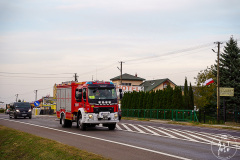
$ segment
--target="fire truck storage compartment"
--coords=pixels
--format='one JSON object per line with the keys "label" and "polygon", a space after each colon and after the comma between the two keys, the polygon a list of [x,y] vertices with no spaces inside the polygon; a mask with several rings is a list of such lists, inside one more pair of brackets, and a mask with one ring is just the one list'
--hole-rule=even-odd
{"label": "fire truck storage compartment", "polygon": [[57,89],[57,101],[56,110],[59,111],[60,111],[61,107],[61,97],[60,99],[61,95],[61,89]]}
{"label": "fire truck storage compartment", "polygon": [[65,112],[70,112],[71,110],[71,99],[72,101],[71,96],[72,98],[71,88],[60,88],[58,89],[57,90],[57,110],[64,109],[67,111]]}

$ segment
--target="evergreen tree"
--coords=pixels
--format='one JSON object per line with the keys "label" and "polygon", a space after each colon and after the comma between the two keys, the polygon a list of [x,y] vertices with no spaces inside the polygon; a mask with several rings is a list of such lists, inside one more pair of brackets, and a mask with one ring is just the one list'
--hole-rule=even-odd
{"label": "evergreen tree", "polygon": [[153,100],[153,96],[154,92],[150,92],[149,94],[148,92],[148,97],[147,102],[146,106],[147,104],[146,108],[148,109],[152,109],[153,103],[152,104]]}
{"label": "evergreen tree", "polygon": [[182,92],[181,87],[176,86],[173,93],[173,109],[182,109],[183,105]]}
{"label": "evergreen tree", "polygon": [[143,109],[148,109],[147,106],[147,104],[149,96],[149,92],[145,92],[143,104]]}
{"label": "evergreen tree", "polygon": [[131,104],[132,98],[132,94],[128,92],[127,95],[127,109],[132,109],[132,102]]}
{"label": "evergreen tree", "polygon": [[143,105],[144,97],[145,92],[141,91],[139,93],[139,105],[138,109],[143,109]]}
{"label": "evergreen tree", "polygon": [[173,105],[172,106],[173,102],[172,104],[173,101],[172,99],[173,97],[173,88],[169,85],[168,85],[165,91],[166,105],[167,109],[172,109]]}
{"label": "evergreen tree", "polygon": [[[233,37],[230,37],[230,40],[227,42],[225,47],[224,48],[224,52],[220,54],[219,63],[219,71],[220,83],[220,87],[227,87],[234,88],[234,96],[232,97],[224,97],[226,102],[226,105],[227,109],[233,110],[238,109],[236,110],[240,110],[240,72],[239,74],[240,68],[240,50],[237,43],[237,40],[234,40]],[[214,73],[216,76],[216,69]]]}
{"label": "evergreen tree", "polygon": [[159,90],[157,90],[154,95],[153,102],[153,109],[158,109],[158,102],[159,104],[158,100],[158,97],[159,93],[158,95]]}
{"label": "evergreen tree", "polygon": [[192,110],[194,109],[194,96],[191,84],[190,82],[189,93],[189,109]]}
{"label": "evergreen tree", "polygon": [[132,105],[132,109],[136,109],[137,108],[138,100],[138,96],[136,91],[132,91],[134,92],[131,92],[132,96],[132,102],[131,100],[132,104],[130,105]]}
{"label": "evergreen tree", "polygon": [[165,92],[166,94],[166,92],[165,88],[164,90],[162,90],[161,96],[162,94],[160,104],[161,108],[159,109],[167,109],[166,106],[166,100],[167,102],[165,94],[166,96]]}
{"label": "evergreen tree", "polygon": [[158,109],[164,109],[163,106],[163,90],[159,90],[158,95]]}
{"label": "evergreen tree", "polygon": [[189,94],[188,89],[187,78],[185,78],[184,91],[184,109],[189,109]]}
{"label": "evergreen tree", "polygon": [[123,99],[124,103],[124,108],[128,109],[129,108],[128,103],[129,96],[128,93],[124,93]]}

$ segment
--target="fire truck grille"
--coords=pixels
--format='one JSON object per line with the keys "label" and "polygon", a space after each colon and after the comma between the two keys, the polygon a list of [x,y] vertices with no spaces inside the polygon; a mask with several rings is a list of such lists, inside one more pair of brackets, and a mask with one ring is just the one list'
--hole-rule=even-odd
{"label": "fire truck grille", "polygon": [[94,107],[94,113],[104,112],[108,112],[113,113],[114,111],[114,107]]}

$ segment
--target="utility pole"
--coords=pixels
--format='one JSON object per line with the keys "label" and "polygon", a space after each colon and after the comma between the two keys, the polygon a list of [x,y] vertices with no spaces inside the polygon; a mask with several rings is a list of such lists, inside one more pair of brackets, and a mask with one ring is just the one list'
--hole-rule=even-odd
{"label": "utility pole", "polygon": [[77,73],[74,73],[74,77],[76,82],[78,82],[77,76],[78,78]]}
{"label": "utility pole", "polygon": [[220,84],[219,69],[219,62],[220,48],[220,44],[223,44],[220,42],[213,42],[218,45],[217,60],[217,120],[219,123],[219,116],[220,102],[220,94],[219,90]]}
{"label": "utility pole", "polygon": [[120,71],[120,85],[122,85],[122,63],[126,63],[122,61],[118,62],[120,63],[120,69],[117,67]]}
{"label": "utility pole", "polygon": [[37,101],[37,91],[39,90],[34,90],[35,96],[35,101]]}
{"label": "utility pole", "polygon": [[14,95],[16,96],[16,103],[18,99],[18,96],[19,94]]}

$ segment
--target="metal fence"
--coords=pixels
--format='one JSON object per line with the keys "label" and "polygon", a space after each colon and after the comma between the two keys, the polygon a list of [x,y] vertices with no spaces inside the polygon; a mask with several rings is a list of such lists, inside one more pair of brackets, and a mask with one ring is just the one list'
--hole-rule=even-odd
{"label": "metal fence", "polygon": [[142,118],[159,119],[166,119],[176,121],[198,121],[198,120],[197,116],[196,111],[192,110],[186,110],[168,109],[122,109],[122,116],[125,117],[133,117]]}
{"label": "metal fence", "polygon": [[[199,122],[203,123],[207,123],[212,124],[210,123],[214,124],[219,123],[225,124],[223,123],[228,122],[240,123],[240,111],[234,110],[236,111],[229,111],[227,112],[222,109],[220,109],[219,112],[219,117],[217,118],[217,113],[216,111],[211,111],[213,112],[203,110],[199,110],[199,113],[198,111],[197,115]],[[217,122],[217,120],[218,118],[219,120],[219,122]]]}

